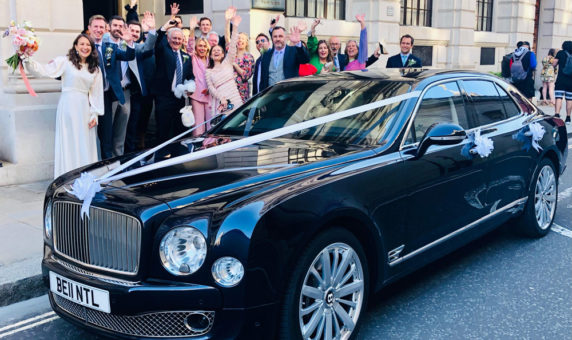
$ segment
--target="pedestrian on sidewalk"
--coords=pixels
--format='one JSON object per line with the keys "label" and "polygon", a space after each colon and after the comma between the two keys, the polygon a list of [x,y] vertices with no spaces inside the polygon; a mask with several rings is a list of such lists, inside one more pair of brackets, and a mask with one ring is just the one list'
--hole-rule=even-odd
{"label": "pedestrian on sidewalk", "polygon": [[555,85],[555,116],[559,118],[563,99],[566,99],[566,115],[567,115],[565,123],[571,123],[572,103],[572,41],[568,40],[563,42],[562,49],[558,52],[553,60],[553,66],[558,66],[558,74]]}
{"label": "pedestrian on sidewalk", "polygon": [[[555,56],[556,50],[552,48],[549,51],[547,56],[543,58],[542,63],[541,79],[543,84],[542,89],[542,97],[543,99],[540,103],[540,105],[550,105],[554,106],[555,102],[554,95],[555,78],[556,74],[555,72],[555,68],[552,63]],[[550,100],[547,100],[547,91],[550,97]]]}

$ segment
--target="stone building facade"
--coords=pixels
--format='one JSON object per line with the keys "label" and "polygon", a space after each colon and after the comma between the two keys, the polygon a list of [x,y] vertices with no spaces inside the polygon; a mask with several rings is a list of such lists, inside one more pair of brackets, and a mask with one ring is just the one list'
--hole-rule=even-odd
{"label": "stone building facade", "polygon": [[[240,29],[251,36],[250,49],[257,56],[253,38],[260,32],[267,32],[270,19],[283,11],[287,13],[278,24],[287,27],[293,26],[300,20],[304,20],[310,25],[316,15],[325,18],[317,29],[317,37],[326,39],[334,35],[345,41],[359,38],[359,25],[354,18],[357,13],[365,13],[368,31],[368,46],[371,54],[380,39],[385,42],[390,56],[399,52],[399,36],[410,33],[415,39],[414,54],[422,54],[426,68],[473,69],[485,72],[498,72],[503,55],[513,50],[518,40],[530,41],[540,60],[552,48],[559,48],[564,40],[572,40],[572,1],[567,0],[392,0],[211,0],[195,1],[179,0],[180,4],[196,14],[181,13],[186,24],[192,15],[212,17],[215,31],[224,32],[224,11],[229,6],[235,6],[243,19]],[[12,73],[3,62],[0,68],[0,162],[4,163],[0,170],[0,185],[28,182],[51,178],[53,174],[55,111],[61,86],[57,80],[32,78],[31,82],[39,97],[33,97],[28,95],[18,73]],[[85,26],[84,18],[101,9],[106,16],[105,11],[125,14],[124,3],[118,0],[0,0],[0,29],[4,30],[11,20],[32,22],[42,42],[36,57],[40,62],[47,62],[54,57],[66,53],[75,37]],[[148,10],[156,13],[158,26],[166,20],[169,0],[139,0],[139,13]],[[0,39],[0,54],[3,61],[13,53],[8,39]],[[375,66],[384,67],[387,57],[383,55]]]}

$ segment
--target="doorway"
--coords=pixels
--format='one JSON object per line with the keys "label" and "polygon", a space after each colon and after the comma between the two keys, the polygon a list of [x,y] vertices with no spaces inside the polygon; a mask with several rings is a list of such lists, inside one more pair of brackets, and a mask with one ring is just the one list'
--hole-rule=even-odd
{"label": "doorway", "polygon": [[83,0],[83,12],[84,26],[84,30],[87,29],[90,17],[96,14],[103,15],[108,21],[111,16],[120,13],[119,8],[118,0],[109,0],[105,1],[97,0]]}

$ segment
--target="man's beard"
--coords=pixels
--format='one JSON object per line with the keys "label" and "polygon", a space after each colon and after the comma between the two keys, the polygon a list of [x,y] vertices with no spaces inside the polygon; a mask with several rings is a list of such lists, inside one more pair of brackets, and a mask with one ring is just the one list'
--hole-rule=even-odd
{"label": "man's beard", "polygon": [[111,36],[115,39],[119,39],[121,38],[121,34],[119,30],[115,30],[111,31]]}

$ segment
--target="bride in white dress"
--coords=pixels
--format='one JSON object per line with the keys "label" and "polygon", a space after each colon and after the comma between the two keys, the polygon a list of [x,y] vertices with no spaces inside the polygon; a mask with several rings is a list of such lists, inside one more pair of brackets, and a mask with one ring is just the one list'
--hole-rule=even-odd
{"label": "bride in white dress", "polygon": [[57,109],[56,116],[55,141],[55,161],[54,178],[73,169],[98,161],[97,147],[96,143],[98,116],[104,114],[104,103],[102,75],[98,63],[98,53],[91,39],[87,35],[81,34],[74,40],[73,46],[69,51],[67,56],[57,57],[45,66],[31,59],[26,63],[28,68],[31,72],[38,73],[44,76],[56,78],[61,76],[62,90]]}

